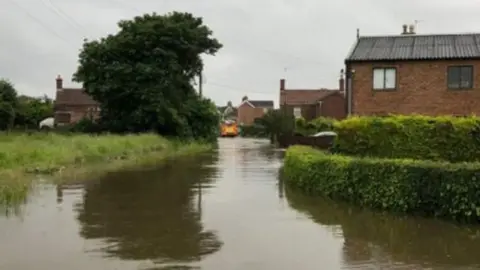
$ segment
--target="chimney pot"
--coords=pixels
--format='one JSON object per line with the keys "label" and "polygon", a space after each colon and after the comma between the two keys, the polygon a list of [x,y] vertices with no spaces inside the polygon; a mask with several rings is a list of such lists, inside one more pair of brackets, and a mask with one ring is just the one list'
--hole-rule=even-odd
{"label": "chimney pot", "polygon": [[415,34],[415,25],[411,24],[409,27],[409,34]]}
{"label": "chimney pot", "polygon": [[285,79],[281,79],[280,82],[280,90],[285,90]]}
{"label": "chimney pot", "polygon": [[341,94],[345,94],[345,83],[344,74],[344,70],[342,69],[340,74],[339,85],[339,90]]}
{"label": "chimney pot", "polygon": [[405,24],[402,26],[403,28],[402,34],[404,35],[408,34],[408,26],[409,25]]}
{"label": "chimney pot", "polygon": [[58,90],[63,89],[63,80],[61,76],[59,74],[56,79],[56,89]]}

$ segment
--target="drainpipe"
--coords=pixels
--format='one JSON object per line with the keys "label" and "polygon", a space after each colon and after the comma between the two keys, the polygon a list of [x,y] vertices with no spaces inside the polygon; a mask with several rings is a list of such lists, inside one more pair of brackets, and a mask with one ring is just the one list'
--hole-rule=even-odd
{"label": "drainpipe", "polygon": [[352,104],[353,104],[352,88],[353,88],[352,82],[354,74],[354,70],[352,70],[350,64],[346,63],[346,77],[347,81],[346,88],[346,98],[347,102],[346,106],[347,116],[351,116],[353,112]]}

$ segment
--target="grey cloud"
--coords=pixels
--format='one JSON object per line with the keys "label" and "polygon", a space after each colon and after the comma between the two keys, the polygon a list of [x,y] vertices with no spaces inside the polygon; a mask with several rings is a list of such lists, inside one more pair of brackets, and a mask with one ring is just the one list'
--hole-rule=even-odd
{"label": "grey cloud", "polygon": [[[288,86],[300,88],[337,87],[337,79],[345,57],[355,40],[356,28],[360,28],[361,35],[399,34],[402,24],[419,20],[418,33],[465,32],[474,32],[480,20],[476,14],[480,4],[477,0],[405,0],[401,1],[387,0],[343,0],[331,1],[301,0],[293,1],[281,0],[245,1],[221,0],[134,0],[49,0],[58,10],[51,7],[48,0],[6,0],[1,3],[0,16],[0,32],[2,39],[0,46],[0,75],[11,79],[21,93],[33,95],[54,95],[54,79],[60,72],[68,82],[76,68],[78,51],[84,38],[94,39],[116,31],[118,19],[127,19],[144,12],[164,13],[175,10],[188,11],[203,17],[205,22],[213,29],[217,38],[225,45],[216,57],[205,57],[206,64],[204,93],[221,105],[230,100],[237,104],[246,93],[250,98],[273,99],[277,104],[279,79],[285,76]],[[12,1],[23,7],[34,19],[16,5]]]}

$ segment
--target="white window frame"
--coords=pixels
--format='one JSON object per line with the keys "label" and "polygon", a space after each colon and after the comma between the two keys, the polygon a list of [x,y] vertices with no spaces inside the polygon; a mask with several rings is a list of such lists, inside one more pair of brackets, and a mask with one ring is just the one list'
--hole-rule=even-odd
{"label": "white window frame", "polygon": [[[397,69],[393,67],[383,67],[381,68],[373,68],[372,81],[373,86],[373,90],[396,90],[397,82]],[[388,75],[392,75],[393,73],[393,79],[392,77],[388,78]]]}
{"label": "white window frame", "polygon": [[295,118],[299,119],[297,118],[302,118],[302,108],[300,107],[294,107],[293,109],[293,113],[295,117]]}

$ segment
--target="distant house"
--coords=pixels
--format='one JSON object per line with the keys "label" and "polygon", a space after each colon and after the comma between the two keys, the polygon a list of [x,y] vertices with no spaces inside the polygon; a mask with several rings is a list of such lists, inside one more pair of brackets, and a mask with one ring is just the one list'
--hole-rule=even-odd
{"label": "distant house", "polygon": [[339,89],[287,89],[285,85],[285,79],[280,79],[280,109],[292,114],[297,118],[303,118],[307,120],[311,120],[320,117],[326,117],[338,119],[342,119],[346,117],[344,89],[344,85],[345,81],[342,74],[339,80]]}
{"label": "distant house", "polygon": [[266,100],[249,100],[247,96],[244,96],[241,103],[238,107],[237,120],[238,124],[247,125],[253,125],[255,118],[260,118],[266,113],[270,110],[274,110],[274,102]]}
{"label": "distant house", "polygon": [[219,112],[221,120],[236,120],[237,118],[237,108],[236,108],[233,106],[231,101],[229,101],[226,106],[217,106],[218,114]]}
{"label": "distant house", "polygon": [[473,114],[480,115],[480,34],[451,34],[417,35],[413,26],[403,25],[403,31],[400,35],[384,36],[359,36],[352,49],[345,61],[347,77],[347,110],[350,114],[363,115],[407,114],[440,115],[455,115],[459,116]]}
{"label": "distant house", "polygon": [[82,88],[63,88],[63,80],[59,74],[56,80],[56,96],[54,106],[54,119],[55,124],[60,126],[74,123],[86,117],[94,119],[98,118],[100,109],[98,102],[94,101]]}

